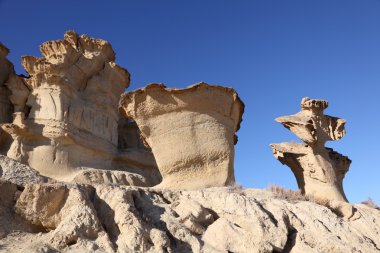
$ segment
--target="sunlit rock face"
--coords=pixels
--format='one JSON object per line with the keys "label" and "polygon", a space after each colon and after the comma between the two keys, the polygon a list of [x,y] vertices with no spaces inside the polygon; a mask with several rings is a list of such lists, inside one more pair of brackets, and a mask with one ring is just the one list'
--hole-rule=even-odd
{"label": "sunlit rock face", "polygon": [[239,128],[243,112],[244,106],[234,89],[200,83],[184,89],[169,89],[160,84],[151,84],[144,88],[123,95],[120,102],[121,111],[128,117],[135,120],[147,145],[151,147],[163,180],[157,188],[186,189],[196,189],[208,187],[229,185],[234,183],[234,171],[233,167],[234,157],[234,146],[236,138],[235,133]]}
{"label": "sunlit rock face", "polygon": [[345,135],[345,120],[338,118],[324,115],[323,111],[329,106],[327,100],[320,100],[305,98],[301,102],[301,111],[296,114],[277,118],[276,121],[282,124],[298,136],[305,144],[292,142],[288,143],[271,144],[275,156],[281,163],[285,164],[291,168],[297,180],[298,185],[303,193],[325,199],[346,202],[347,200],[343,190],[342,184],[345,173],[348,171],[351,161],[348,157],[344,156],[325,146],[326,141],[337,140],[341,138]]}
{"label": "sunlit rock face", "polygon": [[[3,125],[3,129],[12,136],[13,142],[7,154],[9,157],[27,164],[48,176],[63,179],[73,178],[77,169],[83,167],[107,169],[134,170],[151,168],[155,166],[151,152],[141,149],[143,156],[149,157],[150,161],[143,160],[139,167],[139,158],[133,157],[134,164],[128,163],[130,152],[118,149],[120,116],[118,110],[118,103],[120,96],[129,85],[130,77],[129,72],[115,63],[115,54],[110,44],[104,40],[91,38],[86,35],[79,35],[72,31],[67,31],[63,40],[48,41],[39,46],[43,57],[39,58],[28,56],[22,57],[22,65],[30,76],[23,80],[30,91],[27,96],[26,104],[18,103],[12,124]],[[140,154],[140,150],[133,149],[133,152]]]}
{"label": "sunlit rock face", "polygon": [[29,183],[21,188],[12,182],[3,180],[0,176],[0,252],[78,252],[91,253],[95,252],[118,253],[125,252],[150,253],[179,252],[183,253],[198,252],[210,253],[229,252],[254,253],[259,252],[289,252],[312,253],[321,252],[348,253],[379,252],[380,239],[379,235],[380,227],[379,210],[360,204],[355,206],[362,217],[354,221],[347,221],[328,208],[309,201],[284,199],[266,190],[223,187],[186,191],[121,186],[116,184],[100,184],[93,187],[81,184],[61,183]]}

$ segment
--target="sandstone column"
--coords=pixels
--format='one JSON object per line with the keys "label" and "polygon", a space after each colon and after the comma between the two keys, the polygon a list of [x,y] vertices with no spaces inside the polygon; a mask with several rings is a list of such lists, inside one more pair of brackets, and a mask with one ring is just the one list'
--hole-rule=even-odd
{"label": "sandstone column", "polygon": [[204,83],[200,83],[184,89],[169,89],[161,84],[151,84],[144,88],[123,95],[120,102],[120,109],[126,116],[135,120],[147,145],[151,147],[163,179],[162,183],[157,187],[176,189],[194,189],[217,186],[225,186],[234,183],[234,172],[233,168],[234,156],[235,132],[239,129],[244,109],[244,105],[233,89],[219,86],[212,86]]}
{"label": "sandstone column", "polygon": [[[9,90],[8,98],[13,104],[15,113],[13,122],[2,126],[3,130],[13,137],[13,141],[7,153],[8,156],[29,165],[43,174],[57,179],[68,180],[78,168],[86,167],[104,169],[111,169],[115,167],[121,170],[128,168],[128,154],[118,151],[118,132],[120,115],[118,109],[118,104],[120,96],[129,85],[130,76],[128,71],[115,64],[115,54],[110,44],[104,40],[91,38],[86,35],[79,35],[73,31],[67,31],[63,40],[48,41],[39,46],[43,57],[39,58],[28,56],[23,57],[22,62],[24,68],[30,76],[23,79],[27,92],[22,89],[18,81],[7,82]],[[1,50],[1,56],[6,55],[7,51]],[[139,165],[137,157],[135,163]],[[118,161],[113,161],[117,157]]]}
{"label": "sandstone column", "polygon": [[324,115],[323,111],[329,106],[327,100],[319,100],[307,98],[303,98],[301,102],[301,111],[296,114],[277,118],[276,121],[282,124],[306,143],[287,143],[271,144],[274,155],[280,162],[290,167],[296,178],[299,188],[304,194],[311,195],[324,199],[340,201],[347,201],[342,184],[345,173],[348,171],[351,161],[348,157],[344,156],[325,146],[326,141],[337,140],[341,138],[345,135],[345,120],[338,118]]}

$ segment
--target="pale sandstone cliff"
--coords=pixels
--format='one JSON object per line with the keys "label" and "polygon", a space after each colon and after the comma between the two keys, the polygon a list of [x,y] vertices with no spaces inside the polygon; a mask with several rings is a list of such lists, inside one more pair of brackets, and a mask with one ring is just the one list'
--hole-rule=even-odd
{"label": "pale sandstone cliff", "polygon": [[0,101],[1,105],[0,118],[0,153],[30,166],[39,171],[43,175],[66,181],[83,179],[83,174],[91,175],[98,181],[105,175],[100,171],[82,172],[86,168],[119,170],[118,175],[122,173],[129,178],[128,173],[139,173],[143,178],[138,185],[147,186],[157,184],[161,179],[153,156],[150,150],[143,147],[139,139],[129,137],[139,134],[137,127],[130,127],[120,115],[118,111],[118,104],[120,96],[129,85],[129,73],[115,63],[115,54],[110,44],[103,40],[91,38],[86,35],[79,35],[72,31],[67,31],[63,40],[49,41],[42,44],[40,48],[43,57],[24,56],[21,63],[30,76],[20,77],[14,74],[13,66],[6,58],[8,51],[2,44],[0,49]]}

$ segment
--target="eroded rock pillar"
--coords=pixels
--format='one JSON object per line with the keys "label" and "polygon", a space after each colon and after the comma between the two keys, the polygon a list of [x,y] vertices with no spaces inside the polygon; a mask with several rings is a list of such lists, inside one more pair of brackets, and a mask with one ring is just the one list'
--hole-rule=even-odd
{"label": "eroded rock pillar", "polygon": [[147,145],[151,147],[163,180],[158,187],[176,189],[196,189],[217,186],[225,186],[234,183],[234,172],[233,168],[234,156],[235,133],[239,128],[243,113],[244,105],[233,89],[219,86],[211,86],[204,83],[200,83],[184,89],[169,89],[161,84],[151,84],[144,88],[123,95],[120,102],[120,109],[126,116],[135,120]]}
{"label": "eroded rock pillar", "polygon": [[346,121],[342,119],[326,115],[322,112],[328,107],[328,101],[307,98],[303,98],[301,102],[301,111],[296,114],[277,118],[276,121],[282,124],[306,143],[306,144],[291,142],[275,144],[271,144],[274,155],[280,162],[290,167],[296,178],[300,190],[305,194],[315,196],[323,199],[347,202],[342,186],[344,175],[348,171],[351,161],[348,157],[344,156],[325,146],[326,141],[337,140],[341,138],[345,135],[345,131],[344,126]]}

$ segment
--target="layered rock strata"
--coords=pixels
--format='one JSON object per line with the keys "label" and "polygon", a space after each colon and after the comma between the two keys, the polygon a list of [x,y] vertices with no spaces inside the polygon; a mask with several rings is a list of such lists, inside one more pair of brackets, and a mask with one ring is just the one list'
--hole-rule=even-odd
{"label": "layered rock strata", "polygon": [[239,129],[244,109],[244,105],[234,90],[230,88],[208,85],[203,82],[184,89],[169,89],[161,84],[151,84],[144,88],[122,95],[120,102],[120,109],[126,116],[136,121],[146,144],[151,147],[163,180],[157,187],[161,188],[182,189],[193,189],[228,185],[234,183],[234,172],[233,168],[234,156],[234,145],[237,139],[235,133]]}
{"label": "layered rock strata", "polygon": [[344,176],[348,170],[351,160],[329,148],[325,148],[326,141],[337,140],[341,138],[345,135],[345,120],[323,114],[324,110],[329,106],[327,100],[320,100],[303,98],[301,102],[301,111],[296,114],[277,118],[276,121],[282,124],[306,143],[287,143],[271,144],[274,155],[280,162],[290,167],[296,178],[299,187],[304,194],[311,195],[324,199],[347,202],[343,189],[343,180]]}
{"label": "layered rock strata", "polygon": [[12,137],[13,141],[8,149],[7,156],[35,168],[43,174],[52,177],[63,180],[70,180],[75,176],[75,172],[78,168],[85,167],[107,169],[114,169],[141,173],[148,178],[148,185],[156,184],[160,179],[153,156],[149,150],[136,147],[126,148],[119,148],[119,139],[125,138],[120,131],[120,117],[118,109],[119,98],[129,84],[130,73],[115,63],[115,54],[110,44],[103,40],[91,38],[86,35],[79,35],[72,31],[67,31],[63,40],[49,41],[42,44],[40,48],[43,58],[37,58],[29,55],[22,58],[22,65],[30,76],[23,79],[30,93],[18,93],[14,84],[10,89],[11,93],[9,97],[15,109],[14,118],[12,123],[2,125],[2,129]]}

